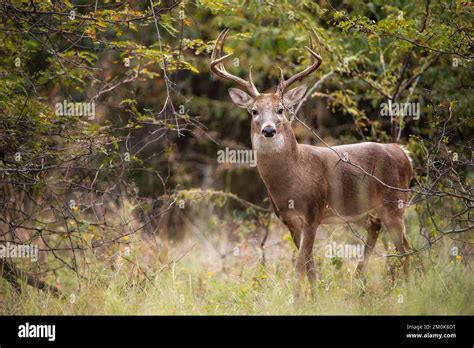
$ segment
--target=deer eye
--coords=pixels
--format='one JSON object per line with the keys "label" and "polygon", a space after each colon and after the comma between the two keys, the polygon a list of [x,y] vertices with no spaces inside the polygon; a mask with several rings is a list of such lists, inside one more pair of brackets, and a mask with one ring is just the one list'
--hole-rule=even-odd
{"label": "deer eye", "polygon": [[255,116],[258,115],[258,111],[255,109],[254,108],[251,112],[253,113],[251,114]]}
{"label": "deer eye", "polygon": [[284,108],[280,108],[280,110],[279,108],[277,112],[280,116],[282,114],[284,110],[282,109]]}

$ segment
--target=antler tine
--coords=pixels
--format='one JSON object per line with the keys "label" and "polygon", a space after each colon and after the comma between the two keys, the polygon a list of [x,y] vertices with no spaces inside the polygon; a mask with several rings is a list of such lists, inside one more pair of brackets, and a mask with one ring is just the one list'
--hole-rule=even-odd
{"label": "antler tine", "polygon": [[[220,40],[219,52],[218,53],[219,57],[221,57],[224,52],[224,43],[228,33],[230,29],[228,28],[222,32],[222,36]],[[224,64],[221,62],[218,66],[220,70],[226,71]]]}
{"label": "antler tine", "polygon": [[232,55],[232,53],[222,56],[221,55],[224,49],[224,45],[225,39],[230,29],[224,29],[219,35],[216,40],[214,46],[213,51],[211,55],[211,69],[214,73],[222,78],[230,80],[236,83],[248,91],[251,96],[255,97],[259,95],[259,93],[252,80],[251,68],[250,66],[249,73],[249,82],[237,76],[228,73],[223,63],[223,61]]}
{"label": "antler tine", "polygon": [[[288,89],[290,85],[299,80],[307,76],[314,71],[320,66],[322,62],[322,58],[320,54],[317,54],[314,50],[313,45],[313,41],[311,35],[311,31],[309,34],[309,46],[304,46],[309,51],[310,55],[310,64],[307,68],[300,72],[294,75],[287,80],[283,80],[283,73],[279,87],[280,93],[284,93]],[[312,32],[317,39],[319,46],[319,51],[321,54],[321,42],[317,34],[313,28]]]}
{"label": "antler tine", "polygon": [[214,60],[215,62],[216,56],[216,49],[219,41],[221,37],[221,36],[225,30],[220,33],[219,34],[215,41],[213,49],[211,55],[211,65]]}
{"label": "antler tine", "polygon": [[[222,70],[223,66],[224,65],[220,64],[223,60],[232,55],[232,53],[225,56],[221,57],[220,57],[222,52],[223,48],[223,45],[222,38],[224,34],[225,36],[229,29],[224,29],[218,36],[215,41],[214,47],[211,56],[211,70],[217,74],[218,76],[226,78],[222,76],[223,72]],[[216,59],[218,55],[220,58]],[[219,49],[219,45],[220,43],[220,47]]]}
{"label": "antler tine", "polygon": [[251,92],[256,94],[257,97],[259,94],[259,93],[256,87],[253,82],[252,73],[252,65],[250,65],[249,68],[249,77],[248,81],[253,92]]}
{"label": "antler tine", "polygon": [[[225,30],[221,31],[215,41],[215,42],[211,56],[211,70],[219,76],[225,78],[223,75],[222,67],[220,63],[232,54],[229,54],[225,56],[221,57],[222,47],[223,46],[222,42],[222,38],[224,34],[229,30],[227,29],[223,29]],[[219,56],[221,58],[216,58]]]}
{"label": "antler tine", "polygon": [[283,84],[285,80],[284,78],[284,74],[283,70],[279,65],[278,68],[280,71],[280,77],[278,83],[277,93],[281,93],[283,90]]}
{"label": "antler tine", "polygon": [[318,34],[317,33],[314,29],[315,28],[311,28],[311,30],[313,34],[317,40],[318,41],[318,45],[319,55],[322,61],[321,55],[322,53],[322,46],[321,41]]}
{"label": "antler tine", "polygon": [[[309,45],[310,49],[314,51],[313,42],[312,37],[310,33],[308,33],[309,41]],[[314,62],[314,57],[311,53],[310,57],[310,61],[312,65]]]}

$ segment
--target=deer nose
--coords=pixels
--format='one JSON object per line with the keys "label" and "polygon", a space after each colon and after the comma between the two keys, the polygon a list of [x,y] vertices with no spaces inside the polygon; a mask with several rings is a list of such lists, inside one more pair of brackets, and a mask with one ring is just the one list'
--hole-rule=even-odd
{"label": "deer nose", "polygon": [[262,129],[262,133],[265,137],[269,138],[274,136],[276,132],[276,129],[274,127],[270,126],[266,126]]}

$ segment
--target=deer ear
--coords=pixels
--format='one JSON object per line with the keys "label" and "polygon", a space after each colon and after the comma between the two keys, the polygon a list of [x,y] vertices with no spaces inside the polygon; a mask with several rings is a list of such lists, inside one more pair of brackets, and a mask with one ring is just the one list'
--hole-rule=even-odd
{"label": "deer ear", "polygon": [[242,108],[248,108],[252,102],[253,98],[242,90],[234,88],[230,88],[229,90],[229,94],[233,102],[238,106]]}
{"label": "deer ear", "polygon": [[298,103],[303,98],[305,94],[307,89],[307,85],[303,85],[292,89],[284,94],[283,99],[283,100],[285,107],[291,107]]}

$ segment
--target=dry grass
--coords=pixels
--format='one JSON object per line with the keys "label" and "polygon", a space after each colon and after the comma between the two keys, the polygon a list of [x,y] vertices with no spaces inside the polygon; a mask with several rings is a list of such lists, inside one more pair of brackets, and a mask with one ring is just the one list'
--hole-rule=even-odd
{"label": "dry grass", "polygon": [[[392,284],[387,274],[385,258],[374,256],[369,262],[367,283],[363,283],[353,276],[356,263],[353,259],[327,258],[323,245],[329,241],[319,241],[315,251],[319,276],[317,299],[313,301],[307,292],[307,300],[303,303],[295,303],[293,296],[293,247],[283,228],[275,221],[267,246],[265,267],[261,262],[261,252],[256,239],[248,238],[243,242],[225,240],[223,234],[201,235],[197,232],[188,236],[185,242],[171,249],[172,258],[179,261],[163,265],[158,260],[153,244],[137,235],[130,239],[130,255],[125,259],[118,254],[95,257],[91,254],[87,256],[86,280],[79,278],[69,271],[61,271],[47,279],[62,289],[65,295],[61,299],[25,286],[22,295],[16,295],[4,280],[0,280],[0,313],[33,315],[50,314],[190,314],[200,315],[228,314],[232,315],[333,314],[474,314],[474,304],[471,297],[474,292],[474,276],[470,266],[449,255],[450,241],[443,242],[421,255],[425,268],[424,275],[413,271],[409,283],[400,279]],[[342,243],[357,243],[345,228],[339,227],[332,230],[331,239]],[[380,241],[376,247],[380,252],[385,251]],[[417,261],[412,259],[412,271]]]}

